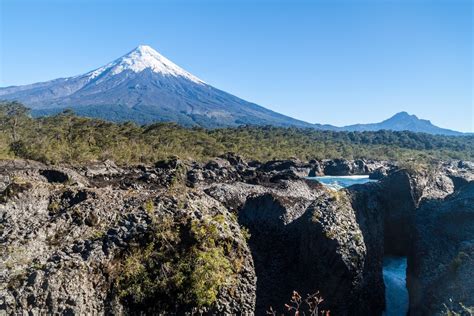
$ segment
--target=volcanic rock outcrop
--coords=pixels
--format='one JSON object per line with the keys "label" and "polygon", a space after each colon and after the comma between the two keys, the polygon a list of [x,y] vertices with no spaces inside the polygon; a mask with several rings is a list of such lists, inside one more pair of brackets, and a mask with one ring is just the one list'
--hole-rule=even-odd
{"label": "volcanic rock outcrop", "polygon": [[412,246],[409,257],[408,268],[408,285],[410,297],[410,315],[440,315],[449,311],[458,313],[462,315],[468,315],[473,313],[474,299],[474,182],[471,182],[443,200],[433,200],[425,202],[418,210],[415,219],[415,227]]}
{"label": "volcanic rock outcrop", "polygon": [[[33,161],[16,160],[0,162],[0,245],[1,249],[0,308],[8,314],[141,314],[201,312],[209,314],[263,314],[271,307],[280,312],[294,289],[304,295],[319,291],[324,298],[320,308],[334,315],[381,315],[385,305],[382,265],[384,254],[399,254],[409,256],[409,284],[412,315],[435,312],[450,298],[472,305],[472,226],[472,169],[468,162],[444,163],[429,172],[400,170],[388,163],[364,161],[311,161],[285,160],[265,162],[248,162],[233,154],[227,154],[204,163],[187,161],[174,157],[151,165],[119,166],[110,161],[97,162],[82,166],[49,166]],[[330,190],[316,181],[303,178],[311,173],[366,174],[383,169],[381,182],[357,185],[338,191]],[[420,302],[428,302],[423,309]]]}

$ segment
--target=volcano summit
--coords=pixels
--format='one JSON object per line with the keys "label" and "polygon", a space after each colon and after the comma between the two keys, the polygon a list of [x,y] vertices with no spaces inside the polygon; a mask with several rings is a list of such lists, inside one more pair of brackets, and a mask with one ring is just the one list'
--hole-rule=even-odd
{"label": "volcano summit", "polygon": [[34,114],[49,114],[58,112],[65,108],[72,108],[77,114],[102,118],[115,121],[131,120],[140,123],[149,123],[159,121],[173,121],[186,126],[199,125],[205,127],[236,126],[245,124],[310,127],[314,125],[276,113],[215,88],[173,63],[149,46],[141,45],[129,53],[104,66],[82,75],[23,86],[0,88],[0,99],[17,100],[32,108]]}

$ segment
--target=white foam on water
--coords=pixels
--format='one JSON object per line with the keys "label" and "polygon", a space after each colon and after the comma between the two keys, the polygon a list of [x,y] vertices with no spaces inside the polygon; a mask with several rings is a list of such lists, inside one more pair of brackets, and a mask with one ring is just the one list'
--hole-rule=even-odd
{"label": "white foam on water", "polygon": [[351,175],[347,176],[323,176],[311,177],[307,177],[310,179],[348,179],[369,179],[369,175]]}
{"label": "white foam on water", "polygon": [[375,181],[369,179],[369,176],[365,175],[353,175],[349,176],[327,176],[309,177],[306,178],[310,180],[314,180],[318,181],[327,187],[332,190],[339,190],[346,187],[356,184],[362,184],[368,182]]}

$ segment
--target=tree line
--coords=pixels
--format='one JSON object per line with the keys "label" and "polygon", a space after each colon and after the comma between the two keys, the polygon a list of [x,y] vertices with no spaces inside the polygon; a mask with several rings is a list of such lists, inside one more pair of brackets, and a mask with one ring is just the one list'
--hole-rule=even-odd
{"label": "tree line", "polygon": [[266,126],[245,126],[229,128],[207,129],[197,127],[191,128],[182,127],[174,123],[158,123],[140,126],[132,122],[114,123],[102,120],[77,116],[72,110],[66,110],[56,115],[34,118],[29,114],[29,109],[17,102],[1,102],[0,107],[0,159],[22,158],[35,160],[47,163],[67,163],[78,164],[93,160],[111,159],[120,164],[141,163],[150,163],[172,156],[201,161],[229,152],[234,152],[248,159],[264,161],[272,159],[298,158],[303,160],[343,158],[350,159],[382,159],[403,161],[414,159],[418,161],[461,159],[474,160],[474,136],[453,136],[433,135],[406,131],[346,132],[325,131],[308,128],[289,128]]}

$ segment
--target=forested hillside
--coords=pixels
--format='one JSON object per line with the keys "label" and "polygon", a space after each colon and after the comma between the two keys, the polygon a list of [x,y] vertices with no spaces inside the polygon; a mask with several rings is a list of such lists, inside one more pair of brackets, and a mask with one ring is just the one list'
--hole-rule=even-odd
{"label": "forested hillside", "polygon": [[131,123],[114,123],[76,116],[72,111],[67,110],[55,116],[32,118],[27,108],[16,102],[5,102],[0,105],[0,158],[23,158],[37,160],[48,163],[79,163],[92,160],[111,159],[119,163],[149,163],[174,155],[184,158],[202,160],[231,151],[250,159],[265,160],[295,157],[303,160],[333,158],[359,158],[427,161],[433,159],[474,159],[474,136],[438,136],[420,133],[384,131],[370,132],[335,132],[310,129],[248,126],[216,129],[185,128],[172,123],[163,123],[141,126]]}

